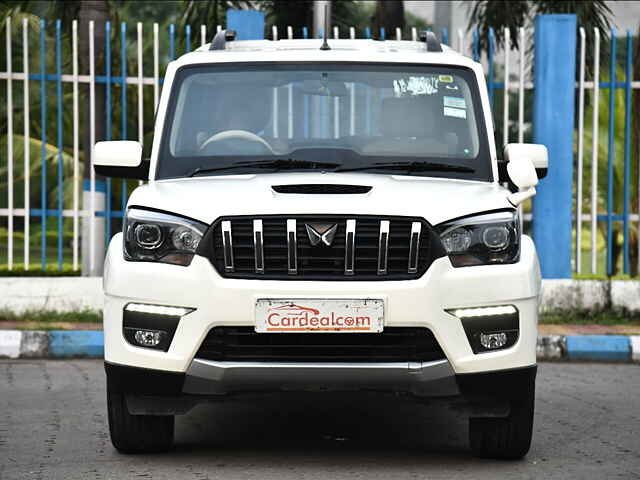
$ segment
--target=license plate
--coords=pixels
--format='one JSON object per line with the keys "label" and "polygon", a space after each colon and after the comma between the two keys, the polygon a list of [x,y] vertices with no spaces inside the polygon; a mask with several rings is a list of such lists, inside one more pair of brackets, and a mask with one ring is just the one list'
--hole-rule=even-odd
{"label": "license plate", "polygon": [[383,331],[384,319],[384,300],[375,299],[258,299],[256,303],[255,316],[255,331],[262,333],[282,333],[305,332],[332,333],[340,332],[349,333],[375,333]]}

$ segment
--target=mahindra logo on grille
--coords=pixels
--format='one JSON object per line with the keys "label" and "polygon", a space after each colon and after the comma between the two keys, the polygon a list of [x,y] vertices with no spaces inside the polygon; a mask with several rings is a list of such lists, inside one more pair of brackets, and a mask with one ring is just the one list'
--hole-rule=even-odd
{"label": "mahindra logo on grille", "polygon": [[310,224],[305,224],[306,229],[309,240],[312,246],[316,246],[320,244],[327,246],[331,246],[338,229],[338,224],[308,223]]}

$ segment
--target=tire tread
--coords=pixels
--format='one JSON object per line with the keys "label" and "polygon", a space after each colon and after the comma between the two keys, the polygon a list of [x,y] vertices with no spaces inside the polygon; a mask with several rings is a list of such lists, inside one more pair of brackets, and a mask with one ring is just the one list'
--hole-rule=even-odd
{"label": "tire tread", "polygon": [[486,458],[509,459],[513,460],[523,458],[529,451],[532,437],[534,410],[534,392],[532,391],[524,399],[512,401],[510,414],[505,418],[474,418],[470,419],[469,429],[470,445],[473,452],[479,457]]}
{"label": "tire tread", "polygon": [[110,435],[113,446],[121,453],[151,453],[164,452],[172,448],[174,436],[174,416],[134,415],[130,414],[127,408],[125,395],[107,391],[108,416]]}

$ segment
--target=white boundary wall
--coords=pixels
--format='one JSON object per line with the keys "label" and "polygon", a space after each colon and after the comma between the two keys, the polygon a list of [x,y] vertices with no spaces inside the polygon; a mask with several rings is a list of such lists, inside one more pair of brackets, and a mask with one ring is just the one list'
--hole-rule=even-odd
{"label": "white boundary wall", "polygon": [[5,277],[0,279],[0,310],[8,310],[18,313],[43,310],[65,312],[89,310],[101,310],[103,305],[102,277]]}

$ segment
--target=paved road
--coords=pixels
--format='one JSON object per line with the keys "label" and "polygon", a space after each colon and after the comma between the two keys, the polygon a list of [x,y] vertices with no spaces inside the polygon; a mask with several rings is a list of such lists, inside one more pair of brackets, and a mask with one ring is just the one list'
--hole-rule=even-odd
{"label": "paved road", "polygon": [[369,395],[354,397],[337,396],[275,397],[232,404],[201,405],[177,422],[177,448],[166,455],[124,456],[114,452],[108,437],[105,412],[104,375],[101,362],[89,360],[63,361],[22,361],[0,361],[0,479],[117,479],[142,478],[165,479],[329,479],[364,478],[368,480],[412,478],[421,479],[552,479],[640,479],[640,365],[542,364],[539,370],[537,410],[533,448],[525,460],[516,463],[477,460],[468,453],[466,421],[447,409],[418,404],[411,400]]}

